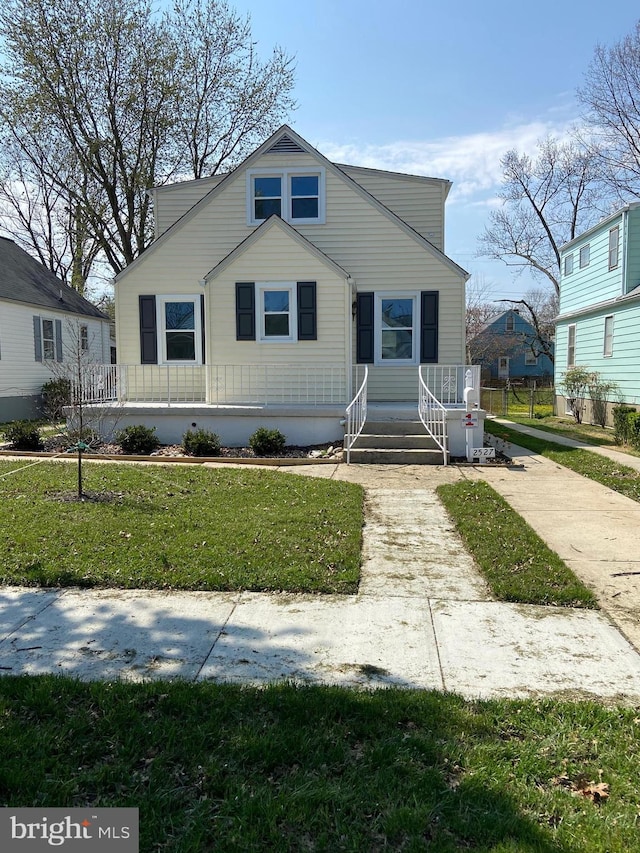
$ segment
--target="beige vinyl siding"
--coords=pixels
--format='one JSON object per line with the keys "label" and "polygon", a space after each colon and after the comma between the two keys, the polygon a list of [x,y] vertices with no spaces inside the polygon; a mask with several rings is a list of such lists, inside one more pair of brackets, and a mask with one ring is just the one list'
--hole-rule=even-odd
{"label": "beige vinyl siding", "polygon": [[93,318],[10,301],[1,301],[0,306],[0,398],[39,393],[43,384],[54,377],[48,361],[36,361],[35,354],[33,323],[33,315],[52,320],[62,320],[63,363],[73,354],[72,336],[76,334],[78,325],[87,325],[91,360],[97,363],[109,363],[109,324]]}
{"label": "beige vinyl siding", "polygon": [[[460,363],[464,362],[464,280],[463,275],[376,207],[343,178],[326,169],[326,223],[297,225],[295,229],[352,276],[359,291],[405,291],[440,290],[439,363]],[[247,173],[242,169],[237,176],[229,179],[211,199],[206,201],[154,248],[150,248],[116,283],[116,305],[118,329],[118,359],[120,363],[139,364],[138,294],[200,293],[199,281],[253,232],[254,226],[247,226]],[[259,241],[207,286],[220,302],[228,300],[224,315],[229,317],[229,301],[235,297],[230,285],[238,280],[262,280],[259,267],[266,259]],[[268,253],[268,269],[281,281],[285,270],[291,270],[293,280],[312,279],[310,265],[321,263],[289,239],[280,256],[277,252]],[[251,164],[251,168],[298,168],[319,169],[316,158],[306,154],[292,155],[268,154]],[[223,354],[228,364],[250,352],[233,339],[227,342],[232,351]],[[331,323],[343,325],[345,310],[350,323],[350,303],[347,299],[346,307],[336,304]],[[296,271],[289,266],[289,254],[300,251],[307,257],[302,268]],[[413,366],[403,394],[415,395],[417,369]],[[397,381],[392,368],[386,368],[382,382],[390,390]],[[240,276],[240,264],[259,257],[257,266]],[[254,358],[263,358],[263,348],[253,350]],[[319,322],[325,322],[326,314],[324,309],[319,315]],[[326,354],[333,364],[336,360],[336,353]],[[313,357],[325,357],[318,348]],[[326,267],[321,280],[326,280],[328,272]],[[300,352],[313,352],[300,346]],[[322,336],[330,332],[321,328]]]}
{"label": "beige vinyl siding", "polygon": [[444,252],[444,206],[450,182],[442,180],[390,174],[348,166],[340,166],[341,169],[408,224],[440,250]]}
{"label": "beige vinyl siding", "polygon": [[153,206],[155,234],[156,239],[173,224],[212,189],[224,179],[225,175],[217,175],[211,177],[188,181],[169,185],[165,187],[156,187],[153,191]]}
{"label": "beige vinyl siding", "polygon": [[[328,364],[347,365],[349,332],[346,318],[351,316],[351,304],[350,291],[345,279],[340,277],[279,229],[274,228],[240,255],[207,285],[207,303],[211,318],[208,330],[209,344],[208,348],[214,364],[253,364],[257,363],[308,364]],[[236,341],[235,308],[235,284],[239,281],[283,283],[281,282],[317,281],[317,340],[282,343],[262,343],[258,341]]]}

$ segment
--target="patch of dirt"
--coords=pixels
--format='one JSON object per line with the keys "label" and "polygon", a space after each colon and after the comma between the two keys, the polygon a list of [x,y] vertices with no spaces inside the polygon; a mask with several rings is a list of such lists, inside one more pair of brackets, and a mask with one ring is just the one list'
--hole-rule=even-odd
{"label": "patch of dirt", "polygon": [[123,493],[111,491],[96,492],[92,491],[84,491],[80,497],[76,491],[70,491],[51,493],[48,497],[55,501],[66,503],[80,502],[95,503],[111,503],[119,501],[123,498]]}

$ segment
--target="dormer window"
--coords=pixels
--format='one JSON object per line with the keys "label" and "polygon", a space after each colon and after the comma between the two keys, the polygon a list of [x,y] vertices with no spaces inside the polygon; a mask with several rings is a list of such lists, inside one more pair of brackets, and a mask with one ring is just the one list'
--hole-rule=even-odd
{"label": "dormer window", "polygon": [[325,219],[324,191],[325,175],[324,169],[312,170],[283,169],[279,170],[255,169],[248,172],[247,181],[247,220],[249,225],[257,225],[264,221],[271,215],[275,214],[292,224],[324,223]]}

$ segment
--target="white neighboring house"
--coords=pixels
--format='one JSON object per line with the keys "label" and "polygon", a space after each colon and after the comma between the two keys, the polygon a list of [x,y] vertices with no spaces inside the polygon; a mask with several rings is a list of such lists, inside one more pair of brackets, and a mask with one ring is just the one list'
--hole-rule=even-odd
{"label": "white neighboring house", "polygon": [[[242,446],[258,425],[282,429],[291,444],[311,444],[342,439],[346,428],[356,432],[375,405],[404,407],[416,421],[421,393],[420,370],[435,399],[422,395],[424,412],[438,400],[451,408],[464,408],[463,390],[473,372],[465,364],[465,284],[468,274],[444,254],[444,206],[451,184],[444,180],[332,163],[285,124],[231,173],[153,189],[156,241],[115,279],[118,364],[109,387],[117,389],[120,422],[154,425],[162,442],[176,442],[193,426],[214,430],[228,446]],[[452,419],[465,449],[459,412]],[[351,409],[366,373],[368,380]],[[348,420],[357,409],[356,427]]]}
{"label": "white neighboring house", "polygon": [[[109,318],[8,238],[0,238],[0,422],[36,417],[41,414],[41,389],[43,384],[59,374],[58,367],[70,352],[77,352],[78,345],[88,351],[93,362],[107,364],[111,361]],[[77,335],[78,343],[71,339]]]}

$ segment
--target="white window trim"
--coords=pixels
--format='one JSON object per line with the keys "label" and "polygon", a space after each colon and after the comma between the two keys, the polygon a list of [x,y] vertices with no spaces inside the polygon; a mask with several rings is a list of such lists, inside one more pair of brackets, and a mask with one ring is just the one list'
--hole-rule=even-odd
{"label": "white window trim", "polygon": [[[419,311],[420,305],[418,292],[376,292],[374,304],[374,362],[375,366],[392,367],[419,365],[419,360],[420,316]],[[413,302],[412,359],[382,359],[382,303],[383,299],[411,299]]]}
{"label": "white window trim", "polygon": [[573,252],[572,252],[564,256],[563,263],[563,275],[568,276],[572,274],[574,270],[574,261]]}
{"label": "white window trim", "polygon": [[[297,327],[297,282],[256,282],[257,328],[257,339],[258,343],[273,344],[292,343],[297,341],[298,332]],[[265,334],[265,314],[263,306],[263,291],[287,291],[289,295],[289,336],[274,336]]]}
{"label": "white window trim", "polygon": [[538,362],[538,356],[529,348],[525,350],[524,358],[524,362],[525,366],[537,366]]}
{"label": "white window trim", "polygon": [[[53,361],[57,361],[57,350],[56,327],[55,318],[40,316],[40,327],[41,341],[42,361],[44,362]],[[48,339],[53,341],[53,353],[50,357],[46,355],[45,341],[44,324],[46,322],[50,322],[52,327],[52,338]]]}
{"label": "white window trim", "polygon": [[[324,224],[326,220],[326,194],[325,190],[326,178],[326,171],[324,167],[312,168],[285,168],[281,169],[264,167],[247,170],[246,201],[247,224],[252,225],[258,225],[265,221],[264,219],[256,219],[254,213],[253,177],[280,177],[282,181],[281,188],[281,218],[291,224]],[[291,213],[291,177],[318,176],[318,218],[292,218]]]}
{"label": "white window trim", "polygon": [[[581,247],[579,251],[579,269],[587,268],[590,264],[590,242]],[[583,263],[583,254],[586,253],[586,263]]]}
{"label": "white window trim", "polygon": [[[613,357],[613,345],[614,323],[614,315],[613,314],[605,316],[604,321],[603,358],[609,358]],[[610,332],[607,336],[607,323],[610,319]],[[607,339],[609,339],[609,346],[607,349]]]}
{"label": "white window trim", "polygon": [[[569,324],[567,328],[567,369],[571,368],[575,366],[575,358],[577,338],[577,331],[576,324]],[[571,350],[573,350],[573,359],[570,359],[569,355]],[[573,344],[571,344],[571,330],[573,330]]]}
{"label": "white window trim", "polygon": [[515,319],[513,314],[509,314],[505,319],[505,332],[515,332]]}
{"label": "white window trim", "polygon": [[[620,261],[619,253],[620,241],[620,227],[617,225],[609,229],[608,248],[608,269],[611,270],[618,268]],[[614,231],[616,235],[615,244],[613,246],[612,238]],[[612,256],[615,256],[615,263],[612,262]]]}
{"label": "white window trim", "polygon": [[[173,295],[159,295],[156,299],[157,328],[160,341],[159,352],[159,363],[169,365],[202,365],[202,323],[200,294],[175,294]],[[194,338],[195,360],[168,360],[167,355],[165,316],[165,304],[169,302],[192,302],[194,306]]]}

